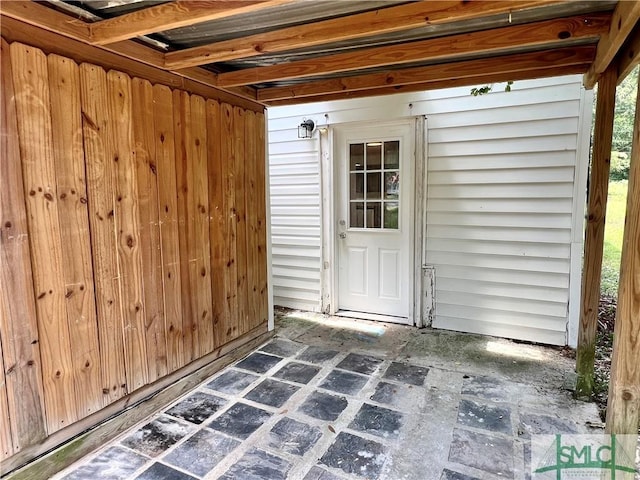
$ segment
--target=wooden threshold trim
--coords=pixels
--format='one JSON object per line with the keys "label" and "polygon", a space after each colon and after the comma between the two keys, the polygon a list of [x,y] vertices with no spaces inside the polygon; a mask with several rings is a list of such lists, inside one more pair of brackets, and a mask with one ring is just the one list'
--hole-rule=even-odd
{"label": "wooden threshold trim", "polygon": [[640,62],[640,24],[637,24],[622,50],[619,52],[618,75],[618,85],[622,82]]}
{"label": "wooden threshold trim", "polygon": [[617,2],[616,8],[613,13],[609,30],[605,32],[599,42],[595,60],[587,73],[585,74],[583,82],[585,88],[589,89],[593,88],[601,74],[604,72],[615,57],[636,24],[640,18],[640,1],[635,0],[631,1],[622,0]]}
{"label": "wooden threshold trim", "polygon": [[165,68],[176,69],[261,55],[314,46],[334,42],[394,32],[431,25],[435,25],[528,9],[558,3],[558,0],[510,1],[491,1],[477,2],[442,1],[434,2],[421,1],[313,23],[291,27],[167,53],[165,57]]}
{"label": "wooden threshold trim", "polygon": [[456,62],[406,69],[389,71],[365,75],[341,78],[295,85],[269,88],[258,91],[258,99],[265,102],[353,91],[414,84],[423,84],[448,80],[477,77],[481,75],[502,74],[513,74],[517,72],[533,71],[545,68],[588,64],[593,60],[596,49],[595,45],[584,46],[542,51],[476,60]]}
{"label": "wooden threshold trim", "polygon": [[237,71],[217,74],[217,86],[226,87],[324,75],[356,70],[430,60],[443,59],[459,55],[498,53],[516,47],[538,47],[542,49],[551,44],[557,45],[560,40],[572,41],[578,39],[596,38],[608,30],[610,14],[595,14],[570,17],[505,27],[499,29],[454,35],[396,45],[378,47],[296,61],[278,65],[250,68]]}
{"label": "wooden threshold trim", "polygon": [[[7,472],[16,471],[6,476],[6,480],[25,480],[35,478],[49,478],[54,474],[102,445],[106,441],[139,422],[197,386],[207,378],[230,364],[246,355],[273,336],[273,331],[268,331],[265,323],[199,359],[148,386],[142,388],[119,400],[90,416],[53,434],[41,443],[27,448],[3,462],[1,468],[4,476]],[[27,462],[42,455],[43,457],[17,470]],[[61,445],[71,439],[69,443]]]}
{"label": "wooden threshold trim", "polygon": [[[32,31],[32,41],[20,41],[37,46],[42,43],[39,37],[44,36],[52,38],[48,33],[90,46],[90,40],[88,34],[83,33],[82,25],[89,25],[79,20],[74,19],[65,14],[31,1],[11,1],[9,2],[0,2],[0,13],[5,17],[9,17],[34,27]],[[136,42],[126,40],[103,46],[92,46],[97,51],[109,52],[159,69],[164,71],[164,53]],[[221,89],[216,86],[216,74],[200,68],[187,68],[173,74],[216,88],[249,100],[256,100],[256,90],[251,87]],[[5,25],[3,20],[2,31],[4,37]],[[48,50],[43,45],[42,50]],[[39,32],[38,28],[45,31]],[[50,48],[56,48],[52,44]]]}
{"label": "wooden threshold trim", "polygon": [[0,16],[0,21],[2,25],[2,37],[9,43],[18,42],[36,47],[47,53],[53,53],[70,58],[79,63],[85,62],[120,71],[134,77],[141,78],[176,89],[184,90],[194,94],[232,104],[257,112],[264,112],[264,106],[250,99],[238,96],[208,85],[108,51],[37,27],[9,17]]}
{"label": "wooden threshold trim", "polygon": [[266,102],[267,106],[272,107],[324,101],[338,100],[376,96],[432,90],[447,88],[480,85],[490,83],[523,80],[584,73],[589,68],[590,62],[560,67],[542,68],[535,70],[480,75],[476,77],[456,78],[445,80],[371,89],[361,90],[298,98],[291,98]]}
{"label": "wooden threshold trim", "polygon": [[101,45],[167,30],[193,25],[199,23],[226,18],[237,15],[251,13],[281,5],[291,2],[293,0],[244,0],[204,1],[181,0],[150,7],[118,16],[114,18],[100,21],[89,25],[91,44]]}

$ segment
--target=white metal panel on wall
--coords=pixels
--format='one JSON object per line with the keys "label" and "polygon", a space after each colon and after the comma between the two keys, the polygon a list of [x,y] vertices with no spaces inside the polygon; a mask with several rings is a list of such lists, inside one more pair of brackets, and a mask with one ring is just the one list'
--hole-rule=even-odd
{"label": "white metal panel on wall", "polygon": [[297,115],[282,118],[269,111],[269,163],[271,206],[272,274],[275,305],[316,311],[320,309],[320,270],[321,242],[320,179],[319,146],[317,138],[297,139],[297,126],[303,118]]}
{"label": "white metal panel on wall", "polygon": [[[427,221],[421,263],[435,267],[435,327],[555,344],[575,343],[575,328],[578,322],[585,183],[592,95],[581,88],[581,76],[571,76],[516,82],[511,92],[502,92],[503,85],[496,85],[494,93],[479,97],[470,96],[469,87],[275,108],[269,109],[275,304],[318,310],[322,294],[332,287],[321,284],[321,188],[318,139],[298,141],[295,129],[304,116],[324,125],[424,116],[428,118],[426,208],[420,218]],[[323,190],[331,193],[330,183]]]}

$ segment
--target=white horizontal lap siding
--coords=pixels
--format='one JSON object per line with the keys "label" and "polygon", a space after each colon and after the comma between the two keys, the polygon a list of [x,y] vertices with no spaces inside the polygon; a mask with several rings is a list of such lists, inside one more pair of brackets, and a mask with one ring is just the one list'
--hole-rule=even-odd
{"label": "white horizontal lap siding", "polygon": [[269,155],[272,263],[272,280],[274,292],[274,305],[316,311],[320,308],[321,225],[320,172],[318,144],[317,138],[301,140],[297,138],[297,126],[302,120],[301,116],[278,117],[278,108],[269,111]]}
{"label": "white horizontal lap siding", "polygon": [[[269,108],[270,176],[275,304],[318,311],[321,300],[321,257],[323,241],[322,190],[318,133],[310,140],[298,140],[296,128],[305,117],[323,126],[360,122],[364,124],[420,116],[427,116],[427,196],[425,258],[415,260],[436,266],[436,327],[558,344],[566,342],[567,306],[571,290],[572,325],[574,338],[579,292],[579,257],[582,247],[582,212],[576,214],[576,205],[584,204],[585,167],[576,170],[577,155],[585,156],[587,135],[584,124],[591,107],[584,102],[580,75],[515,82],[511,92],[502,92],[504,84],[495,85],[494,93],[473,98],[468,87]],[[323,188],[331,192],[330,183]]]}
{"label": "white horizontal lap siding", "polygon": [[428,131],[426,263],[436,267],[436,310],[433,325],[437,327],[556,344],[565,344],[570,283],[574,185],[580,118],[580,88],[579,79],[555,85],[550,81],[507,93],[496,93],[481,97],[470,97],[467,89],[450,90],[427,102]]}

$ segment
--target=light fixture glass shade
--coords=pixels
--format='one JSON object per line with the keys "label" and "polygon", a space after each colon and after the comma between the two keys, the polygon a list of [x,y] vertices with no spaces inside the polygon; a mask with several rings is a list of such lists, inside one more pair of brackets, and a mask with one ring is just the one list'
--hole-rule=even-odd
{"label": "light fixture glass shade", "polygon": [[305,119],[298,127],[298,138],[311,138],[313,131],[315,127],[315,123],[309,119]]}

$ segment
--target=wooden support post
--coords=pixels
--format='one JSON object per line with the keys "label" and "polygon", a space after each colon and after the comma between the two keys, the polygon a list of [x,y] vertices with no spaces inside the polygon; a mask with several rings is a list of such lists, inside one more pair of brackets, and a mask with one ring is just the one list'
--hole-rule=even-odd
{"label": "wooden support post", "polygon": [[617,64],[613,63],[603,74],[598,83],[595,126],[593,138],[593,150],[589,186],[586,233],[582,280],[582,298],[576,360],[577,381],[576,397],[589,397],[593,391],[596,335],[604,238],[605,218],[608,190],[615,98],[617,79]]}
{"label": "wooden support post", "polygon": [[626,217],[624,231],[620,277],[609,390],[606,424],[607,433],[637,435],[640,418],[640,82],[636,106],[633,139],[629,176]]}

